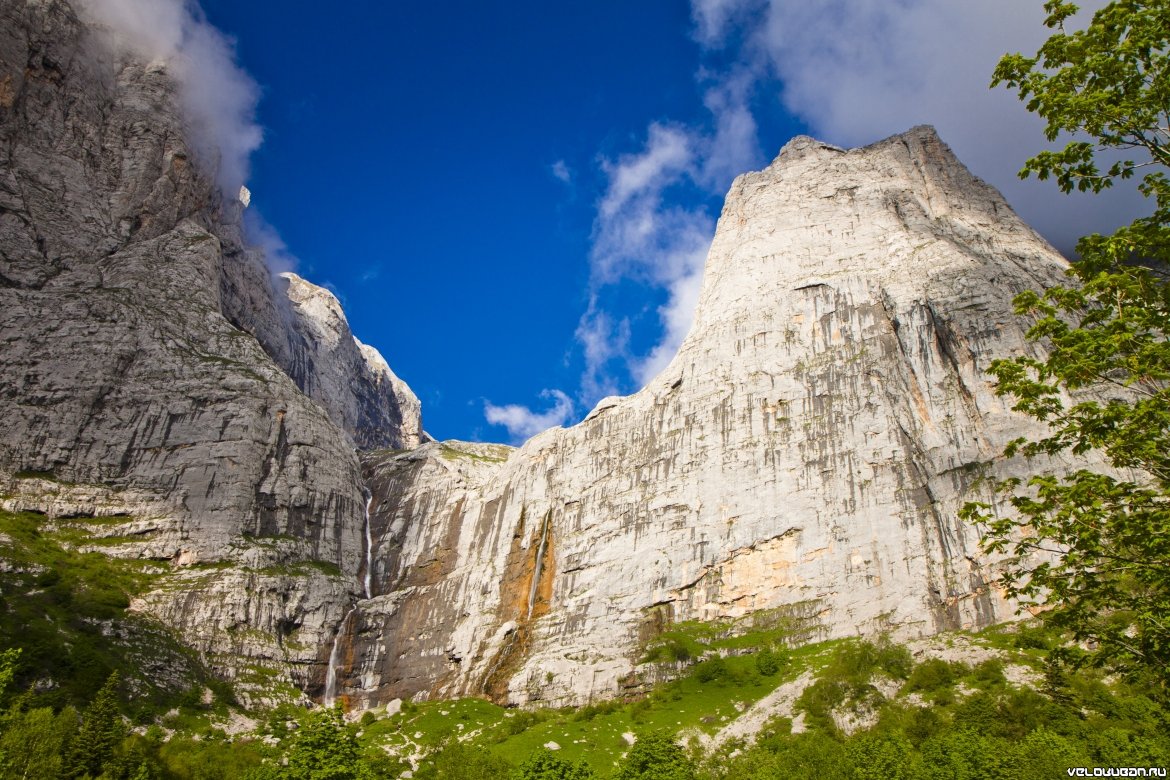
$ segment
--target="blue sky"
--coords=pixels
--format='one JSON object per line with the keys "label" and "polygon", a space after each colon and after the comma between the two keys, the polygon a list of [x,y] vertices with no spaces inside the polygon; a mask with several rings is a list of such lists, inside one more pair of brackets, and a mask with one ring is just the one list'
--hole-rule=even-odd
{"label": "blue sky", "polygon": [[[582,416],[596,399],[580,395],[585,355],[575,333],[590,303],[591,253],[596,206],[608,183],[604,162],[640,150],[650,122],[708,123],[697,73],[703,61],[686,4],[675,2],[610,3],[602,13],[595,3],[342,4],[323,16],[318,3],[246,3],[204,0],[208,20],[236,38],[239,63],[262,87],[259,115],[265,143],[252,157],[253,206],[280,232],[304,276],[337,292],[358,338],[375,345],[424,402],[424,425],[434,436],[509,440],[509,430],[486,422],[485,403],[559,410],[549,424]],[[630,352],[638,355],[655,345],[663,289],[633,280],[621,280],[602,291],[606,307],[630,322]],[[730,178],[711,188],[681,185],[671,197],[715,214]],[[599,378],[606,392],[636,390],[622,360],[614,359]],[[778,143],[796,132],[776,108]],[[521,421],[514,426],[521,436],[532,431]]]}
{"label": "blue sky", "polygon": [[575,423],[605,394],[634,392],[669,359],[689,324],[705,254],[725,192],[735,174],[764,166],[790,137],[803,131],[844,147],[868,143],[922,122],[932,123],[975,172],[1000,187],[1023,215],[1063,249],[1087,226],[1106,230],[1134,213],[1134,198],[1071,203],[1048,185],[1018,183],[1013,174],[1043,144],[1039,125],[1007,91],[986,89],[996,58],[1008,50],[1033,51],[1045,37],[1040,0],[825,0],[800,4],[777,0],[650,0],[603,2],[310,3],[299,0],[202,0],[202,13],[176,0],[82,0],[136,45],[179,58],[187,104],[231,176],[247,179],[264,241],[308,280],[331,288],[342,300],[355,335],[376,347],[423,401],[424,426],[435,437],[516,442],[549,425]]}

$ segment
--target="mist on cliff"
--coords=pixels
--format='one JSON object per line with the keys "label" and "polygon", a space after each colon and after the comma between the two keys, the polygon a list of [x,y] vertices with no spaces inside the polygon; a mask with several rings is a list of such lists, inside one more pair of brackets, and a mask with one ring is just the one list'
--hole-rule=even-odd
{"label": "mist on cliff", "polygon": [[78,0],[78,7],[88,20],[97,25],[117,50],[130,53],[150,63],[163,63],[176,82],[193,150],[201,161],[216,171],[216,181],[226,195],[234,196],[248,179],[250,155],[260,146],[264,136],[255,116],[260,92],[254,80],[237,65],[233,41],[209,23],[197,5],[179,0]]}

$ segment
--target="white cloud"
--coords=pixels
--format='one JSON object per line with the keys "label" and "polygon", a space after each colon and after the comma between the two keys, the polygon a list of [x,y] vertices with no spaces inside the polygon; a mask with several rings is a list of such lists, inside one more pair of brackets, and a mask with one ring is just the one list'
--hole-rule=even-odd
{"label": "white cloud", "polygon": [[277,230],[262,215],[256,208],[251,208],[244,212],[243,224],[245,236],[250,245],[261,249],[270,271],[274,274],[298,270],[299,262],[289,249]]}
{"label": "white cloud", "polygon": [[498,406],[486,401],[484,407],[485,417],[490,424],[504,426],[513,442],[520,442],[549,428],[565,425],[573,415],[574,407],[572,400],[561,390],[542,390],[541,397],[553,400],[553,406],[543,412],[537,412],[530,408],[516,404]]}
{"label": "white cloud", "polygon": [[759,144],[757,125],[748,103],[753,84],[751,71],[741,70],[708,90],[704,97],[704,104],[715,120],[714,135],[705,140],[705,150],[700,175],[704,184],[715,191],[722,191],[734,177],[750,169],[761,161],[762,156]]}
{"label": "white cloud", "polygon": [[616,162],[602,162],[609,179],[607,191],[599,206],[602,217],[612,217],[633,199],[658,197],[664,188],[673,182],[692,165],[694,156],[689,135],[683,128],[654,123],[649,127],[646,145],[641,153],[624,155]]}
{"label": "white cloud", "polygon": [[[599,202],[593,230],[591,256],[593,296],[575,335],[584,350],[586,367],[581,392],[583,406],[590,406],[602,396],[619,393],[621,384],[613,375],[613,361],[621,359],[623,367],[640,386],[652,379],[674,356],[692,324],[702,280],[702,272],[716,220],[703,208],[678,206],[675,194],[680,188],[722,194],[735,176],[762,162],[756,123],[749,106],[754,74],[741,67],[730,74],[713,80],[705,72],[698,75],[709,84],[703,101],[710,114],[710,127],[651,122],[643,149],[601,162],[609,183]],[[668,299],[658,310],[661,332],[657,341],[645,354],[634,355],[629,352],[629,320],[621,320],[621,329],[599,303],[604,286],[632,280],[665,290]]]}
{"label": "white cloud", "polygon": [[[672,187],[718,176],[705,173],[712,159],[713,140],[692,129],[658,123],[650,124],[643,150],[601,163],[609,184],[599,203],[594,226],[591,259],[595,289],[630,278],[667,290],[668,301],[658,310],[663,330],[660,341],[643,357],[629,354],[629,320],[618,321],[599,306],[597,289],[575,335],[584,350],[586,368],[582,383],[582,400],[587,407],[604,395],[617,394],[620,385],[611,374],[611,361],[620,358],[638,383],[645,383],[672,358],[690,326],[704,262],[714,229],[713,219],[701,209],[689,209],[666,203],[665,193]],[[712,102],[722,109],[724,96]]]}
{"label": "white cloud", "polygon": [[550,168],[552,175],[560,181],[566,184],[570,184],[572,180],[572,173],[564,160],[557,160]]}
{"label": "white cloud", "polygon": [[148,61],[164,62],[177,83],[193,150],[201,161],[216,170],[216,180],[225,193],[233,196],[248,179],[250,154],[261,145],[263,134],[255,119],[259,90],[253,79],[236,64],[233,41],[209,24],[197,5],[179,0],[81,0],[80,8],[90,21],[101,27],[117,50],[129,52]]}
{"label": "white cloud", "polygon": [[[998,187],[1026,220],[1064,249],[1088,230],[1109,230],[1140,212],[1140,198],[1130,189],[1103,198],[1062,196],[1051,182],[1020,181],[1016,175],[1024,160],[1046,146],[1040,121],[1008,89],[988,89],[998,57],[1010,51],[1034,52],[1051,31],[1043,26],[1044,12],[1041,3],[1011,0],[829,0],[809,4],[772,0],[763,5],[743,0],[691,0],[697,40],[714,49],[740,40],[740,59],[763,85],[778,92],[786,108],[806,122],[820,139],[842,146],[865,145],[918,124],[933,124],[958,155],[974,172]],[[1104,4],[1103,0],[1090,0],[1082,5],[1088,12]]]}
{"label": "white cloud", "polygon": [[660,373],[674,357],[692,325],[702,285],[704,261],[710,244],[709,238],[694,247],[693,270],[673,280],[669,286],[669,299],[659,310],[663,328],[663,336],[647,355],[635,361],[632,367],[634,376],[638,383],[643,386]]}
{"label": "white cloud", "polygon": [[709,47],[715,47],[723,44],[727,29],[732,19],[757,3],[753,0],[692,0],[692,17],[696,25],[695,36],[698,41]]}
{"label": "white cloud", "polygon": [[609,370],[612,360],[629,361],[630,324],[627,318],[616,319],[609,313],[599,308],[595,295],[587,310],[582,316],[574,335],[583,350],[585,369],[581,381],[581,397],[584,405],[591,407],[595,401],[605,396],[618,394],[621,390]]}

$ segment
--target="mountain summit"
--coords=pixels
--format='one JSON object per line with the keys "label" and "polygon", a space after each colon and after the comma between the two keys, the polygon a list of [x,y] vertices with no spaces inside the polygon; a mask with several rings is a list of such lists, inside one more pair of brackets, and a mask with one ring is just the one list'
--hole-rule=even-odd
{"label": "mountain summit", "polygon": [[1019,219],[995,190],[969,173],[930,127],[919,127],[871,146],[847,151],[803,137],[792,140],[768,169],[739,177],[730,189],[709,255],[695,323],[674,359],[645,389],[627,398],[605,400],[577,427],[546,431],[500,462],[438,444],[404,455],[369,458],[376,571],[383,597],[361,605],[345,630],[353,635],[353,663],[342,671],[342,688],[370,703],[393,696],[479,694],[510,702],[580,703],[655,678],[654,666],[638,664],[648,641],[675,621],[789,620],[800,637],[890,633],[907,637],[1007,620],[1013,612],[991,585],[995,571],[979,552],[977,532],[956,517],[964,501],[988,497],[979,479],[1014,472],[1000,456],[1008,441],[1036,426],[995,396],[987,370],[993,359],[1030,350],[1010,302],[1016,293],[1062,280],[1066,261]]}

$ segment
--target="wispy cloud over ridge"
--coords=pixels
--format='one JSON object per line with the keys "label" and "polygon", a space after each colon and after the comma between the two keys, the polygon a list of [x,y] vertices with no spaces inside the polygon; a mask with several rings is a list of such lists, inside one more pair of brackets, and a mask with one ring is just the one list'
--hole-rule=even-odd
{"label": "wispy cloud over ridge", "polygon": [[[703,267],[714,231],[715,220],[704,208],[682,206],[669,195],[674,188],[688,187],[717,192],[726,188],[733,176],[750,166],[758,155],[755,121],[746,109],[745,92],[736,85],[720,85],[709,90],[705,104],[712,116],[713,130],[655,122],[648,125],[645,143],[639,151],[600,162],[607,179],[607,188],[598,203],[592,235],[590,304],[579,323],[577,335],[586,363],[581,388],[582,405],[590,406],[603,396],[620,392],[623,383],[614,375],[625,373],[641,387],[670,362],[690,328],[701,284]],[[666,291],[666,302],[657,309],[661,333],[655,344],[642,355],[629,352],[630,322],[608,312],[602,304],[604,287],[630,279]]]}
{"label": "wispy cloud over ridge", "polygon": [[217,182],[226,194],[234,195],[248,179],[250,155],[262,144],[263,133],[255,118],[260,91],[254,80],[236,64],[234,42],[210,24],[196,4],[180,0],[80,0],[79,7],[89,20],[100,26],[118,50],[129,52],[148,61],[165,63],[179,87],[181,101],[195,153],[204,163],[215,167]]}
{"label": "wispy cloud over ridge", "polygon": [[[1110,229],[1141,211],[1140,199],[1130,187],[1103,198],[1060,196],[1051,182],[1019,181],[1017,174],[1025,159],[1048,145],[1043,137],[1041,120],[1031,114],[1009,89],[990,89],[991,74],[1000,56],[1010,51],[1034,52],[1050,32],[1043,25],[1043,4],[1016,0],[847,0],[800,4],[781,0],[691,0],[696,40],[710,49],[736,48],[741,69],[748,71],[760,89],[776,93],[791,113],[804,121],[821,140],[847,147],[867,144],[919,124],[932,124],[972,170],[999,188],[1027,221],[1066,252],[1085,231]],[[1103,0],[1086,0],[1079,19],[1105,4]]]}
{"label": "wispy cloud over ridge", "polygon": [[[691,0],[693,36],[703,49],[725,63],[722,70],[698,72],[711,122],[707,127],[687,126],[661,121],[650,123],[642,150],[602,163],[609,185],[597,208],[591,259],[595,289],[577,332],[587,361],[580,395],[587,405],[622,383],[614,377],[614,360],[620,360],[632,379],[642,386],[668,364],[691,326],[701,284],[703,262],[714,228],[714,218],[702,209],[681,208],[668,192],[682,181],[721,194],[735,176],[764,163],[752,99],[771,95],[823,140],[845,147],[866,145],[919,124],[933,124],[965,163],[1000,189],[1024,218],[1066,252],[1085,231],[1110,230],[1142,210],[1141,198],[1131,189],[1102,198],[1061,196],[1049,182],[1021,181],[1016,174],[1026,158],[1045,147],[1041,124],[1008,89],[990,90],[991,73],[1000,56],[1009,51],[1034,52],[1047,35],[1041,3],[999,0],[971,3],[958,0],[832,0],[798,4],[785,0]],[[634,355],[628,349],[628,328],[621,348],[599,346],[600,334],[612,331],[616,317],[606,312],[596,288],[633,278],[666,290],[667,302],[658,309],[661,338],[646,354]],[[1103,5],[1105,0],[1088,0],[1083,15]],[[776,149],[789,139],[771,139]]]}
{"label": "wispy cloud over ridge", "polygon": [[255,208],[250,208],[245,213],[243,219],[245,235],[249,243],[263,251],[265,261],[271,273],[277,274],[289,271],[296,272],[300,264],[298,258],[292,253],[276,228],[264,218],[260,211]]}
{"label": "wispy cloud over ridge", "polygon": [[694,37],[701,44],[708,48],[719,48],[727,43],[728,29],[733,19],[753,10],[764,4],[764,0],[692,0],[692,16],[695,23]]}
{"label": "wispy cloud over ridge", "polygon": [[575,408],[572,400],[560,390],[543,390],[541,397],[552,401],[553,405],[544,412],[535,412],[530,408],[516,404],[511,404],[498,406],[486,401],[484,407],[485,418],[491,424],[505,427],[512,442],[518,443],[538,433],[553,427],[564,425],[572,418]]}
{"label": "wispy cloud over ridge", "polygon": [[565,184],[570,184],[572,181],[572,172],[564,160],[558,160],[550,166],[550,171],[555,178]]}

